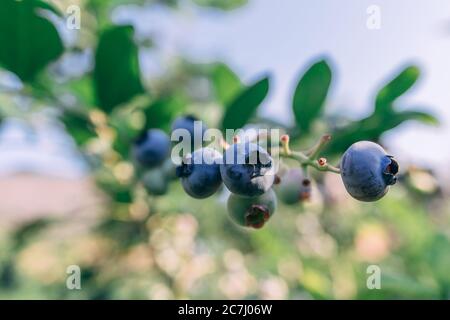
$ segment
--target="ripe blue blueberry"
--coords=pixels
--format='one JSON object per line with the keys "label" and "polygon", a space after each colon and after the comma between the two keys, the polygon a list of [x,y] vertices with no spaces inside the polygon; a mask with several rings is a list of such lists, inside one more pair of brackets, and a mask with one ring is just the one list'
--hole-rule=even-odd
{"label": "ripe blue blueberry", "polygon": [[132,147],[132,155],[138,164],[145,168],[153,168],[163,163],[168,156],[170,152],[170,140],[167,134],[159,129],[151,129],[146,131],[135,140]]}
{"label": "ripe blue blueberry", "polygon": [[221,185],[222,181],[220,173],[220,164],[222,160],[221,154],[215,150],[210,148],[203,148],[195,151],[190,157],[186,157],[181,165],[177,167],[177,176],[181,178],[182,185],[186,193],[195,198],[200,199],[209,197],[217,191]]}
{"label": "ripe blue blueberry", "polygon": [[275,187],[275,189],[280,200],[284,203],[290,205],[296,204],[300,202],[308,200],[311,198],[312,184],[310,180],[304,176],[303,171],[299,168],[293,168],[288,170],[284,173],[280,179],[280,183]]}
{"label": "ripe blue blueberry", "polygon": [[396,175],[399,168],[398,163],[394,160],[392,156],[388,155],[380,145],[369,141],[361,141],[350,146],[344,154],[342,158],[340,166],[341,170],[341,176],[346,189],[351,196],[361,201],[375,201],[383,197],[389,191],[389,186],[395,184],[397,179]]}
{"label": "ripe blue blueberry", "polygon": [[222,179],[227,188],[233,193],[243,196],[253,197],[258,196],[268,191],[273,185],[275,175],[274,174],[273,160],[266,150],[254,143],[237,143],[229,147],[224,154],[223,163],[220,168]]}
{"label": "ripe blue blueberry", "polygon": [[163,195],[167,193],[169,184],[169,180],[162,168],[158,167],[158,168],[151,169],[144,173],[141,180],[143,185],[146,190],[148,194],[159,196]]}
{"label": "ripe blue blueberry", "polygon": [[268,192],[256,197],[244,197],[234,194],[230,194],[227,204],[228,213],[233,221],[239,225],[257,229],[262,228],[274,213],[277,206],[277,199],[274,192],[271,188]]}
{"label": "ripe blue blueberry", "polygon": [[[203,135],[207,129],[206,125],[193,115],[184,115],[186,116],[181,116],[175,119],[172,124],[172,132],[179,129],[185,129],[189,134],[190,151],[197,149],[202,146]],[[177,141],[179,143],[183,141],[184,137],[179,137]],[[199,139],[196,146],[196,142],[195,138]],[[197,121],[197,128],[197,133],[195,129],[196,125]]]}

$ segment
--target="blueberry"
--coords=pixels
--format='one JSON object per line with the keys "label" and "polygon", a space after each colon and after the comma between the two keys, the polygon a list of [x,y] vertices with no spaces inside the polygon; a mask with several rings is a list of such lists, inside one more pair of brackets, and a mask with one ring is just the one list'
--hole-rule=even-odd
{"label": "blueberry", "polygon": [[184,159],[182,164],[177,167],[177,176],[181,178],[182,185],[186,193],[195,198],[200,199],[209,197],[217,191],[221,185],[222,181],[220,173],[220,164],[222,160],[221,154],[215,150],[210,148],[203,148],[195,151],[191,156]]}
{"label": "blueberry", "polygon": [[[197,149],[202,146],[203,136],[207,129],[206,125],[193,115],[184,115],[186,116],[181,116],[175,119],[172,124],[172,132],[179,129],[186,129],[190,136],[189,146],[190,144],[190,151]],[[183,141],[183,137],[179,137],[177,141],[175,141],[179,143]],[[199,129],[196,130],[199,132],[195,132],[196,122]],[[196,146],[195,139],[198,135],[198,142]]]}
{"label": "blueberry", "polygon": [[303,201],[311,199],[312,184],[310,179],[304,177],[303,171],[299,168],[293,168],[286,171],[280,179],[280,183],[275,187],[275,189],[280,200],[284,203],[289,205],[296,204]]}
{"label": "blueberry", "polygon": [[148,194],[159,196],[166,194],[168,190],[169,182],[168,178],[163,170],[159,167],[147,171],[144,174],[141,181]]}
{"label": "blueberry", "polygon": [[227,188],[233,193],[243,196],[253,197],[258,196],[268,191],[273,184],[275,175],[274,174],[273,160],[266,150],[254,143],[238,143],[229,147],[226,151],[224,155],[223,163],[220,168],[222,179]]}
{"label": "blueberry", "polygon": [[132,147],[132,154],[136,162],[143,167],[148,169],[156,167],[163,163],[168,156],[170,152],[170,140],[167,134],[159,129],[151,129],[146,131],[135,140]]}
{"label": "blueberry", "polygon": [[341,176],[346,189],[351,196],[362,201],[375,201],[383,197],[389,189],[389,186],[395,184],[397,179],[396,175],[399,168],[398,163],[394,160],[392,156],[388,155],[382,147],[375,143],[368,141],[361,141],[350,146],[344,154],[342,158],[340,166],[341,170]]}
{"label": "blueberry", "polygon": [[242,197],[235,194],[231,194],[228,199],[227,206],[228,212],[232,220],[239,225],[258,229],[263,227],[264,225],[275,212],[277,204],[277,199],[273,190],[271,188],[268,192],[256,197]]}

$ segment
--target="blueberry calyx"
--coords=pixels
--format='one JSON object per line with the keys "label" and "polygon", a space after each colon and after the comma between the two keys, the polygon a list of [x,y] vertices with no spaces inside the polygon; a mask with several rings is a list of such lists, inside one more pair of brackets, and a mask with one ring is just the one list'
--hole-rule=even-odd
{"label": "blueberry calyx", "polygon": [[253,169],[252,170],[250,176],[251,179],[258,177],[264,176],[264,173],[261,173],[261,167],[256,165],[251,165]]}
{"label": "blueberry calyx", "polygon": [[274,178],[274,183],[272,184],[276,185],[279,185],[281,182],[281,178],[277,173]]}
{"label": "blueberry calyx", "polygon": [[310,180],[306,178],[302,180],[302,185],[305,187],[307,187],[311,185],[311,180]]}
{"label": "blueberry calyx", "polygon": [[262,228],[264,226],[265,222],[269,220],[270,216],[269,210],[267,206],[261,205],[252,205],[248,210],[246,216],[245,215],[246,226],[258,229]]}
{"label": "blueberry calyx", "polygon": [[387,156],[390,161],[389,163],[386,167],[383,172],[383,178],[387,185],[393,185],[397,182],[397,178],[396,174],[397,174],[399,170],[399,166],[397,161],[394,160],[393,156],[387,155],[389,156]]}
{"label": "blueberry calyx", "polygon": [[308,188],[308,190],[307,190],[300,192],[299,196],[299,200],[305,201],[306,200],[310,200],[311,198],[311,191],[309,188],[311,185],[311,180],[307,178],[306,178],[302,180],[302,186],[306,188]]}
{"label": "blueberry calyx", "polygon": [[135,146],[136,145],[139,145],[143,143],[147,138],[149,133],[148,132],[147,130],[143,130],[137,137],[134,141]]}
{"label": "blueberry calyx", "polygon": [[188,120],[193,121],[199,121],[199,119],[195,116],[191,114],[187,115],[184,117]]}
{"label": "blueberry calyx", "polygon": [[176,167],[176,176],[179,178],[187,177],[191,174],[193,170],[191,165],[184,163],[182,163],[182,164]]}

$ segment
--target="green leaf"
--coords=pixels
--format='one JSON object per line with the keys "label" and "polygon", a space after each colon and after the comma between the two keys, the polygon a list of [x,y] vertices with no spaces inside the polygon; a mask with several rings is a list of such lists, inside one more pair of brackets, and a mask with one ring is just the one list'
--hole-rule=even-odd
{"label": "green leaf", "polygon": [[407,121],[418,121],[430,125],[436,125],[440,122],[435,117],[427,113],[418,111],[405,111],[401,112],[392,112],[388,114],[382,114],[381,115],[375,113],[370,116],[359,121],[352,122],[344,128],[333,133],[333,138],[328,145],[327,150],[330,154],[339,154],[343,152],[352,144],[358,141],[363,140],[378,141],[382,135],[384,133],[393,129]]}
{"label": "green leaf", "polygon": [[420,75],[420,71],[417,67],[413,66],[409,66],[402,71],[397,75],[386,85],[379,91],[376,97],[375,106],[375,112],[382,112],[388,110],[392,108],[392,104],[396,99],[402,95],[412,87],[416,82]]}
{"label": "green leaf", "polygon": [[51,10],[51,6],[40,1],[34,0],[25,0],[21,1],[11,0],[1,0],[0,5],[0,65],[17,75],[22,81],[27,82],[33,81],[36,75],[41,71],[50,63],[58,58],[63,53],[64,49],[62,41],[54,25],[40,13],[40,10]]}
{"label": "green leaf", "polygon": [[391,118],[391,120],[393,123],[398,125],[406,121],[415,120],[421,122],[425,124],[432,125],[436,126],[439,125],[439,121],[437,118],[430,114],[425,112],[417,111],[404,111],[402,112],[398,112],[394,114]]}
{"label": "green leaf", "polygon": [[222,129],[238,129],[245,125],[251,118],[255,114],[257,109],[267,95],[269,90],[269,77],[265,77],[251,86],[243,90],[231,103],[227,108],[222,121]]}
{"label": "green leaf", "polygon": [[95,94],[90,77],[82,77],[73,79],[65,83],[69,91],[77,98],[81,105],[86,106],[86,108],[93,108],[96,103]]}
{"label": "green leaf", "polygon": [[145,121],[145,128],[159,128],[165,130],[169,130],[171,122],[176,115],[180,113],[186,107],[187,101],[185,97],[180,94],[174,94],[169,95],[160,97],[159,99],[153,102],[149,106],[144,109]]}
{"label": "green leaf", "polygon": [[66,111],[61,118],[61,120],[65,126],[67,131],[75,141],[79,147],[83,145],[92,138],[97,137],[93,126],[89,119],[84,115],[76,112]]}
{"label": "green leaf", "polygon": [[224,10],[230,10],[235,9],[244,5],[247,3],[247,0],[194,0],[195,3],[201,6],[210,7],[219,9]]}
{"label": "green leaf", "polygon": [[243,86],[238,76],[226,65],[222,63],[215,64],[212,74],[212,82],[216,97],[221,104],[226,105],[231,101],[242,88]]}
{"label": "green leaf", "polygon": [[138,56],[138,49],[133,39],[134,30],[132,26],[115,26],[103,32],[99,41],[95,56],[94,81],[98,103],[100,108],[107,112],[111,112],[114,107],[120,104],[125,103],[135,96],[144,92],[140,77],[140,70]]}
{"label": "green leaf", "polygon": [[302,75],[294,92],[293,103],[293,110],[297,125],[304,132],[309,132],[311,126],[314,120],[320,115],[330,87],[332,79],[332,71],[325,59],[315,63]]}
{"label": "green leaf", "polygon": [[59,17],[64,17],[64,15],[59,9],[55,7],[51,4],[42,0],[34,0],[36,8],[38,8],[51,11],[53,13]]}

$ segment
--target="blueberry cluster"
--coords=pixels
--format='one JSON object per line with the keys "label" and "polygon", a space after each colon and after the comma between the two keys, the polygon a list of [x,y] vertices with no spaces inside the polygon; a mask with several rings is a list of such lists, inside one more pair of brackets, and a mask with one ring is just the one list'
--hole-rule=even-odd
{"label": "blueberry cluster", "polygon": [[[141,181],[149,194],[160,196],[166,194],[170,179],[179,178],[183,188],[188,195],[197,199],[203,199],[211,196],[224,186],[230,193],[227,203],[230,218],[236,223],[242,226],[258,229],[264,226],[276,210],[278,199],[288,206],[305,202],[311,198],[313,183],[308,174],[307,168],[311,167],[321,171],[328,171],[340,174],[346,189],[351,196],[360,201],[376,201],[383,197],[395,182],[399,167],[397,162],[378,144],[367,141],[360,141],[349,147],[342,157],[339,168],[329,165],[325,158],[316,159],[324,144],[331,138],[327,135],[322,137],[321,141],[306,154],[289,150],[289,135],[281,137],[279,149],[268,151],[257,143],[246,140],[242,143],[237,138],[232,145],[227,145],[223,154],[212,148],[204,147],[201,142],[194,141],[194,137],[202,137],[207,129],[203,124],[195,125],[197,118],[190,116],[180,116],[172,123],[172,132],[183,128],[188,134],[174,142],[187,142],[193,151],[182,157],[181,164],[176,167],[170,157],[171,143],[167,134],[158,129],[150,129],[140,136],[133,145],[132,154],[139,168],[144,168],[144,172],[141,176]],[[274,166],[273,152],[278,152],[279,156],[299,161],[299,167],[278,169]]]}
{"label": "blueberry cluster", "polygon": [[274,193],[271,189],[275,179],[275,174],[273,166],[273,160],[266,150],[254,143],[245,142],[231,145],[222,156],[218,151],[207,147],[199,149],[183,159],[183,163],[177,168],[177,175],[180,179],[185,192],[194,198],[201,199],[208,197],[216,193],[223,184],[231,193],[228,200],[228,211],[232,220],[238,224],[246,227],[261,228],[274,212],[276,207],[276,198]]}
{"label": "blueberry cluster", "polygon": [[273,214],[277,205],[276,197],[272,189],[275,179],[275,174],[274,161],[268,152],[263,148],[255,143],[245,142],[231,145],[225,152],[223,158],[223,163],[220,167],[221,177],[225,185],[231,193],[229,197],[227,205],[229,214],[233,221],[242,226],[254,228],[261,228]]}

